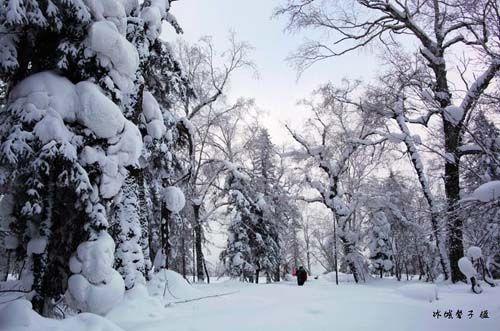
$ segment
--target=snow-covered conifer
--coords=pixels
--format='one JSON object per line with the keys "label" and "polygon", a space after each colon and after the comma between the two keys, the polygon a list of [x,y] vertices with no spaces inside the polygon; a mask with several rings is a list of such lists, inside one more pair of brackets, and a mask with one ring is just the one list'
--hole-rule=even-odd
{"label": "snow-covered conifer", "polygon": [[393,269],[393,265],[392,256],[393,256],[391,244],[389,239],[391,230],[390,225],[383,211],[377,211],[371,218],[371,228],[369,234],[369,239],[370,259],[372,260],[373,268],[379,273],[381,278],[383,277],[383,273]]}

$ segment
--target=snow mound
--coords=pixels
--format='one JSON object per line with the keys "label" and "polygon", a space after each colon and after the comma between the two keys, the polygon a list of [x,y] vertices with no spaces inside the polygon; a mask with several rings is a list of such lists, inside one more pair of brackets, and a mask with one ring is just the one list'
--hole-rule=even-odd
{"label": "snow mound", "polygon": [[439,300],[438,291],[438,287],[434,284],[409,284],[411,285],[406,285],[399,288],[397,290],[400,294],[404,296],[409,298],[431,302],[436,301],[434,300]]}
{"label": "snow mound", "polygon": [[178,213],[179,212],[184,208],[185,204],[185,197],[182,191],[182,190],[177,187],[173,186],[169,186],[164,189],[163,194],[163,199],[165,203],[167,209],[174,213]]}
{"label": "snow mound", "polygon": [[70,258],[70,270],[74,273],[68,280],[68,289],[66,295],[68,302],[74,307],[82,311],[103,315],[107,313],[111,308],[122,300],[125,286],[121,275],[113,268],[114,254],[115,247],[114,242],[110,236],[105,231],[98,236],[97,240],[87,241],[80,244],[77,249],[77,253]]}
{"label": "snow mound", "polygon": [[101,66],[106,67],[109,71],[109,75],[122,92],[125,93],[132,91],[134,84],[134,76],[139,64],[139,56],[137,50],[119,31],[116,25],[108,21],[100,21],[92,23],[90,27],[87,42],[88,47],[85,54],[89,57],[95,55]]}
{"label": "snow mound", "polygon": [[466,257],[463,257],[459,259],[458,264],[460,270],[462,274],[466,276],[469,281],[471,277],[475,277],[477,273],[471,261]]}
{"label": "snow mound", "polygon": [[500,199],[500,179],[495,181],[491,181],[487,183],[481,185],[473,191],[470,197],[463,200],[473,200],[483,202],[485,203],[494,201]]}
{"label": "snow mound", "polygon": [[125,36],[126,30],[126,26],[127,22],[125,5],[127,5],[128,13],[132,12],[130,8],[132,4],[126,4],[119,0],[103,0],[99,1],[91,0],[85,0],[86,4],[89,8],[96,20],[101,21],[108,21],[113,23],[121,34]]}
{"label": "snow mound", "polygon": [[[352,274],[347,274],[339,272],[338,274],[338,278],[339,282],[348,283],[353,283],[355,282],[354,278]],[[329,272],[320,277],[330,282],[334,282],[336,281],[336,277],[335,272]]]}
{"label": "snow mound", "polygon": [[154,297],[163,297],[164,293],[165,293],[164,301],[172,301],[196,298],[202,296],[198,289],[193,288],[179,273],[166,269],[162,269],[155,273],[148,285],[148,292]]}
{"label": "snow mound", "polygon": [[31,302],[23,299],[19,299],[7,304],[4,308],[0,310],[0,327],[2,331],[32,331],[47,330],[70,331],[124,331],[111,322],[97,315],[86,313],[80,314],[66,319],[60,320],[50,319],[42,317],[32,310]]}
{"label": "snow mound", "polygon": [[144,91],[143,96],[143,104],[142,102],[144,120],[148,134],[155,139],[159,139],[166,133],[166,128],[163,122],[163,117],[158,103],[152,94],[148,91]]}
{"label": "snow mound", "polygon": [[105,317],[109,319],[121,327],[125,328],[125,325],[128,325],[132,323],[139,323],[142,321],[148,321],[163,318],[165,313],[164,305],[159,297],[151,297],[146,286],[142,284],[137,283],[130,290],[126,291],[124,299],[111,310]]}
{"label": "snow mound", "polygon": [[480,247],[474,246],[472,246],[468,248],[467,252],[467,256],[472,259],[475,260],[476,260],[482,257],[482,251]]}

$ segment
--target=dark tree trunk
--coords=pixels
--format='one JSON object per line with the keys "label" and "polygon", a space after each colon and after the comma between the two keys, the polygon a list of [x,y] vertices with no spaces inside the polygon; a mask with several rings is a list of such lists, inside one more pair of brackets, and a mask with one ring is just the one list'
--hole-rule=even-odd
{"label": "dark tree trunk", "polygon": [[[339,236],[342,243],[343,244],[344,256],[348,256],[354,252],[353,244],[348,240],[344,237]],[[346,260],[349,268],[353,275],[355,282],[358,283],[360,279],[359,271],[358,271],[357,267],[352,259],[348,258]]]}
{"label": "dark tree trunk", "polygon": [[196,272],[198,281],[204,281],[204,268],[203,266],[204,260],[202,248],[203,236],[203,229],[200,222],[200,205],[196,204],[193,204],[194,217],[195,221],[194,227],[195,237],[196,262]]}
{"label": "dark tree trunk", "polygon": [[194,284],[196,281],[196,271],[195,273],[196,265],[196,253],[195,236],[195,232],[193,228],[192,235],[192,280]]}
{"label": "dark tree trunk", "polygon": [[168,269],[169,267],[169,257],[171,253],[171,249],[169,239],[169,229],[170,217],[171,213],[166,207],[164,203],[162,201],[161,206],[161,242],[165,255],[165,268]]}
{"label": "dark tree trunk", "polygon": [[6,268],[5,273],[5,275],[3,281],[7,281],[10,269],[10,261],[12,250],[8,249],[10,250],[7,250],[7,260],[5,268]]}
{"label": "dark tree trunk", "polygon": [[445,152],[454,159],[450,160],[446,160],[444,181],[445,183],[445,191],[447,199],[448,235],[448,247],[452,282],[465,281],[465,277],[460,271],[458,265],[458,261],[463,255],[463,221],[458,212],[458,202],[460,199],[460,182],[459,171],[460,161],[459,154],[457,150],[460,143],[460,129],[447,121],[444,121],[445,143]]}
{"label": "dark tree trunk", "polygon": [[182,257],[181,262],[181,266],[183,278],[186,278],[186,254],[185,241],[184,232],[183,230],[183,235],[181,239]]}
{"label": "dark tree trunk", "polygon": [[207,283],[210,284],[210,278],[208,270],[205,259],[203,259],[203,265],[207,280]]}

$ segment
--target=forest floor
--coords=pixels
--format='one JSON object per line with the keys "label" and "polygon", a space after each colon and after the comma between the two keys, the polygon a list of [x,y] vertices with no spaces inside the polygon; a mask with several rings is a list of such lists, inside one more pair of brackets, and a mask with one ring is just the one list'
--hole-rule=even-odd
{"label": "forest floor", "polygon": [[[500,287],[486,288],[482,295],[471,294],[468,285],[438,285],[438,300],[430,301],[434,299],[434,285],[428,285],[415,282],[399,282],[389,279],[373,280],[366,284],[341,283],[338,287],[330,281],[322,279],[312,280],[300,287],[293,281],[270,284],[244,284],[232,281],[227,281],[216,284],[195,286],[201,295],[238,292],[224,296],[171,305],[165,308],[164,315],[144,320],[125,321],[119,316],[124,316],[125,311],[108,317],[126,331],[212,331],[291,331],[372,330],[396,331],[415,330],[475,330],[479,331],[500,330]],[[444,318],[444,311],[453,310],[453,319]],[[479,314],[487,309],[489,318],[481,318]],[[456,312],[459,308],[463,313],[461,320],[457,318]],[[438,310],[442,313],[439,319],[432,315]],[[474,316],[469,319],[469,310],[473,311]]]}
{"label": "forest floor", "polygon": [[[169,271],[157,274],[156,279],[145,286],[137,286],[127,294],[124,300],[103,319],[92,314],[83,314],[61,321],[41,318],[26,307],[30,304],[25,301],[0,310],[0,330],[19,331],[23,330],[94,331],[288,331],[368,330],[373,331],[437,330],[442,331],[500,331],[500,287],[485,287],[481,295],[472,294],[467,284],[454,285],[448,284],[433,285],[415,281],[398,281],[391,279],[375,279],[363,284],[342,281],[337,287],[330,277],[310,280],[301,288],[293,280],[270,284],[251,284],[228,280],[208,285],[188,285],[180,275]],[[452,310],[452,319],[445,317],[445,312]],[[488,312],[488,318],[479,317],[484,310]],[[457,309],[463,312],[460,320],[457,316]],[[168,280],[169,287],[165,287],[165,276]],[[433,315],[439,310],[439,319]],[[471,309],[474,315],[469,318]],[[202,298],[222,294],[226,295]]]}

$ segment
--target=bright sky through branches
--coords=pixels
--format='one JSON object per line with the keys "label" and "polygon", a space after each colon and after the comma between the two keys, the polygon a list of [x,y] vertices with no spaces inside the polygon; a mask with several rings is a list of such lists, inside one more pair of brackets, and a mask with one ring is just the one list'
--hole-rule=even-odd
{"label": "bright sky through branches", "polygon": [[[268,127],[275,143],[279,143],[290,140],[283,125],[287,121],[293,126],[299,126],[302,120],[307,116],[301,108],[296,105],[297,101],[310,95],[311,91],[319,85],[328,81],[339,82],[342,78],[359,79],[371,78],[376,71],[376,58],[366,52],[357,52],[341,57],[319,63],[308,70],[297,80],[297,72],[286,61],[287,56],[299,46],[307,37],[317,37],[312,34],[292,34],[284,32],[285,22],[283,18],[272,18],[273,9],[280,4],[280,0],[257,0],[253,1],[229,0],[184,0],[172,3],[172,12],[177,18],[184,31],[182,38],[191,43],[195,42],[203,36],[213,36],[213,41],[217,50],[224,50],[227,46],[226,41],[229,31],[234,31],[238,40],[249,42],[255,48],[251,56],[259,71],[259,77],[255,79],[250,71],[238,72],[233,79],[229,94],[230,98],[245,97],[255,98],[257,106],[265,112],[263,124]],[[164,37],[170,41],[173,37],[173,30],[166,27]]]}

